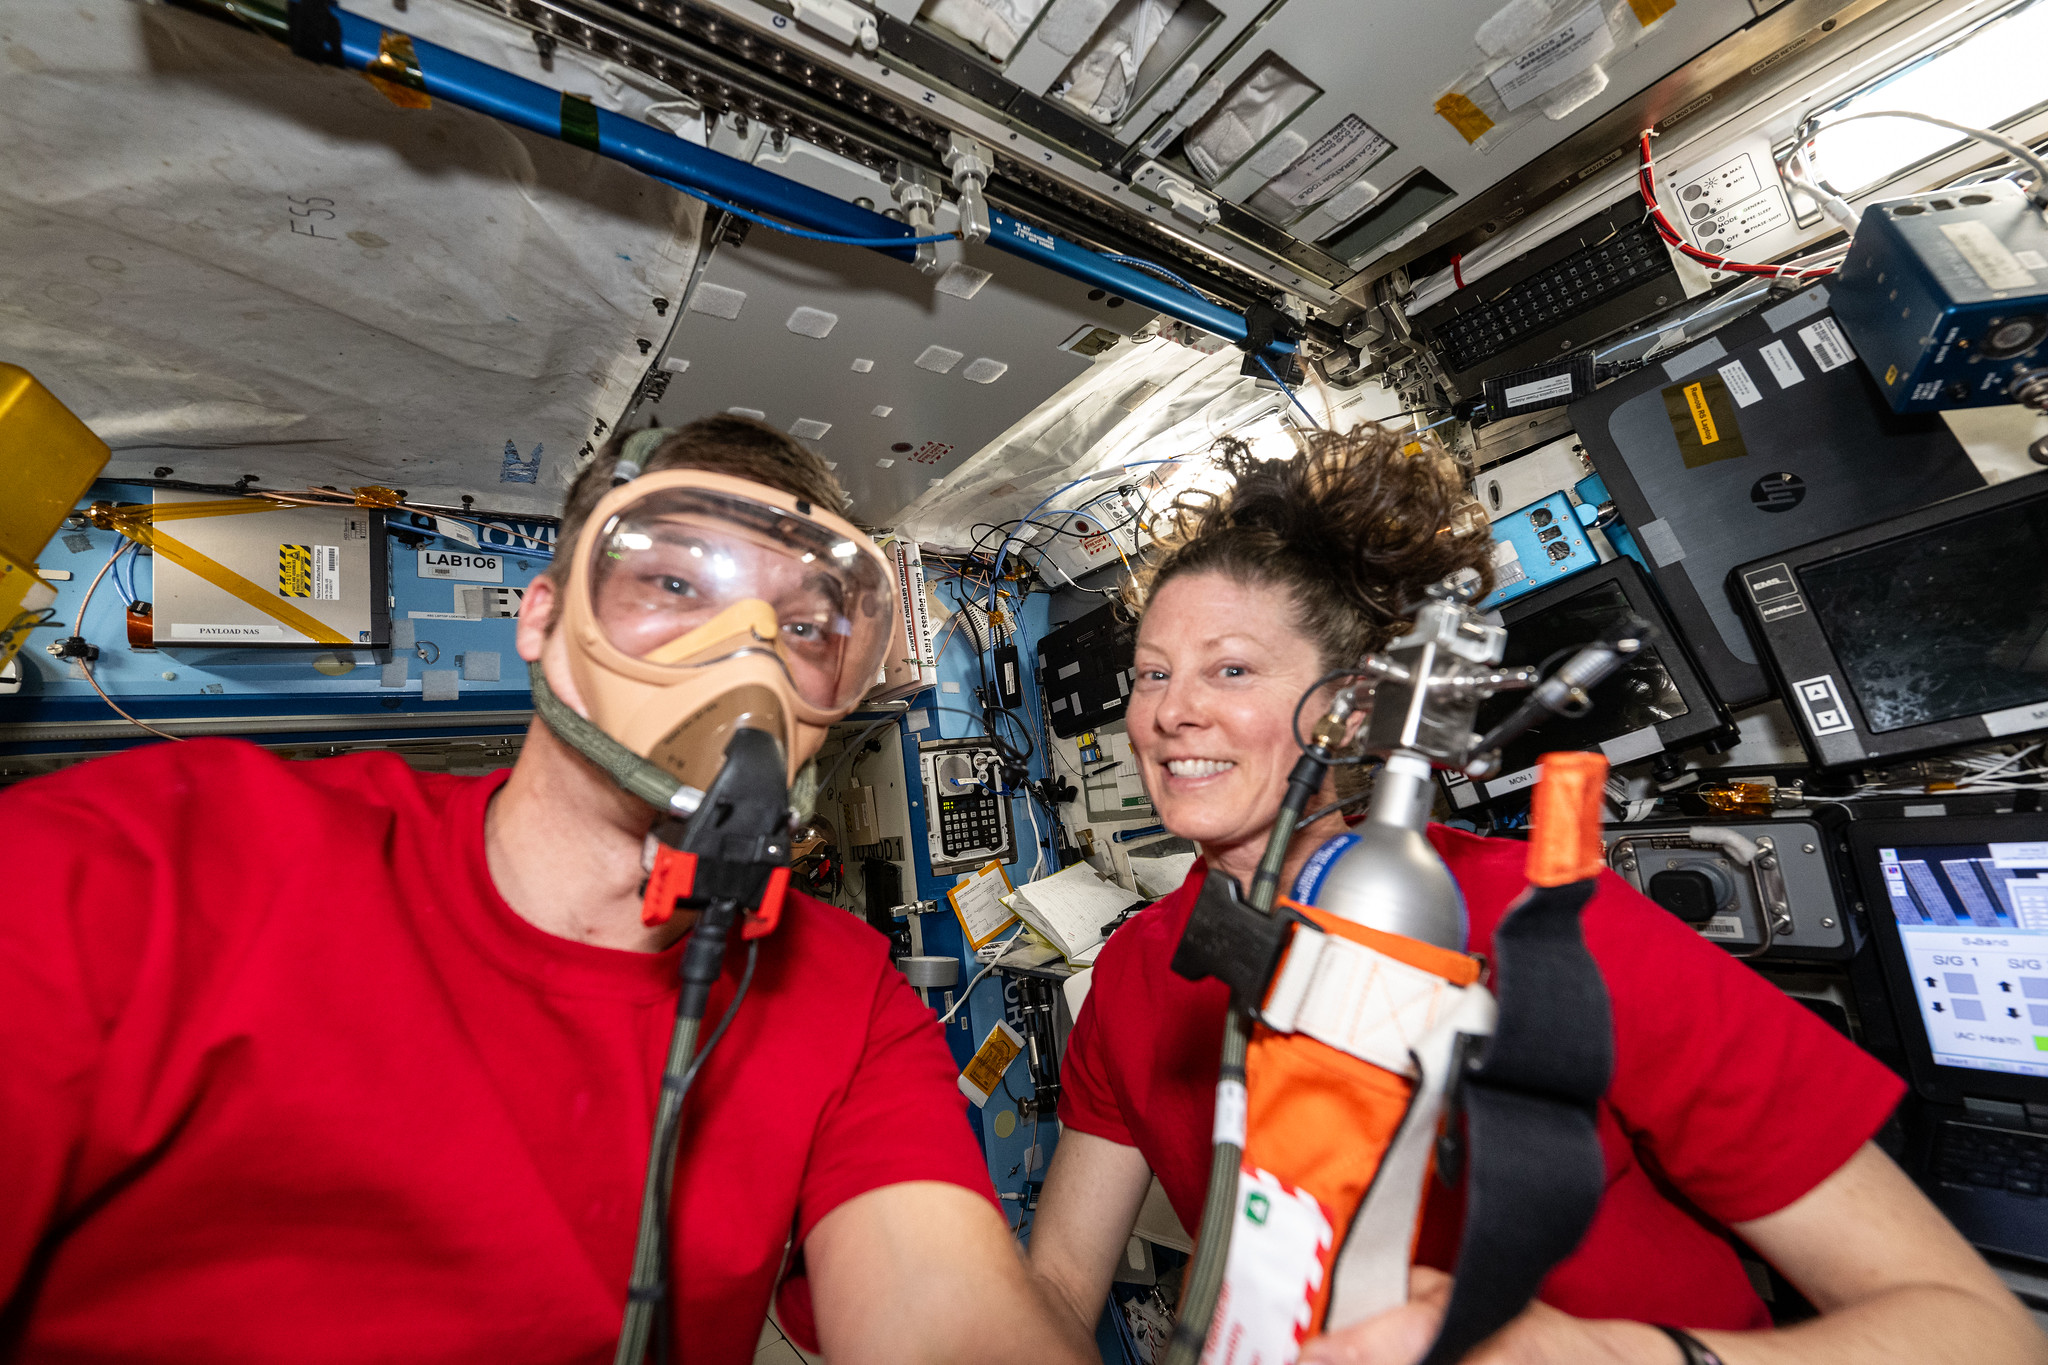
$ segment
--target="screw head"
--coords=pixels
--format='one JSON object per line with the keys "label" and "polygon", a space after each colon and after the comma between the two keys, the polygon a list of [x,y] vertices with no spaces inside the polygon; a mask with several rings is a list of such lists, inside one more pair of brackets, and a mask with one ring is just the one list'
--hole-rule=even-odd
{"label": "screw head", "polygon": [[1825,928],[1831,928],[1835,927],[1835,920],[1831,917],[1821,919],[1821,925]]}

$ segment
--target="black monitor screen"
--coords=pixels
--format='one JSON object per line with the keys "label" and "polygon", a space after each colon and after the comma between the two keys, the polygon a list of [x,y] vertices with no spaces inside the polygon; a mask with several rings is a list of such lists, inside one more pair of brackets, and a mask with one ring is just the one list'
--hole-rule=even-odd
{"label": "black monitor screen", "polygon": [[[1541,753],[1569,749],[1597,749],[1606,741],[1688,714],[1689,707],[1654,646],[1646,646],[1614,675],[1591,691],[1592,709],[1581,718],[1555,717],[1505,749],[1501,771],[1510,775],[1534,765]],[[1627,596],[1619,583],[1609,581],[1548,607],[1508,627],[1505,663],[1510,666],[1562,663],[1564,655],[1595,640],[1631,610]],[[1490,699],[1479,712],[1478,731],[1482,733],[1516,708],[1525,694],[1505,692]]]}
{"label": "black monitor screen", "polygon": [[1873,734],[2023,706],[2048,699],[2048,497],[2035,497],[1803,568],[1798,573],[1816,617]]}

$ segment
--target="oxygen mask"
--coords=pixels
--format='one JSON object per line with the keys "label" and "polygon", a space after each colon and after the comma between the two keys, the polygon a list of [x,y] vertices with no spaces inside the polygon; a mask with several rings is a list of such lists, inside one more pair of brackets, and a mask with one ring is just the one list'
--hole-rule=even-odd
{"label": "oxygen mask", "polygon": [[726,475],[678,469],[641,477],[612,490],[594,509],[574,550],[565,606],[571,671],[590,721],[624,747],[699,792],[711,786],[736,729],[761,729],[777,739],[792,778],[820,745],[827,727],[852,709],[875,682],[893,625],[895,591],[885,558],[867,535],[842,518],[795,495]]}

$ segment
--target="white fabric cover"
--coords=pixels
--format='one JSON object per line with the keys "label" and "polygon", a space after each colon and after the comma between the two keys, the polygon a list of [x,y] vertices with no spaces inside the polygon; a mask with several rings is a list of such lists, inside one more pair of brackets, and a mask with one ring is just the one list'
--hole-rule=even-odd
{"label": "white fabric cover", "polygon": [[1111,124],[1123,117],[1136,97],[1136,75],[1178,9],[1182,0],[1126,0],[1096,35],[1090,46],[1070,67],[1052,93],[1100,123]]}
{"label": "white fabric cover", "polygon": [[1007,59],[1048,0],[928,0],[919,12],[922,18],[943,27],[977,47],[999,62]]}
{"label": "white fabric cover", "polygon": [[1185,136],[1185,150],[1190,162],[1205,181],[1213,184],[1318,93],[1317,88],[1276,58],[1268,57],[1198,126]]}
{"label": "white fabric cover", "polygon": [[[0,327],[6,358],[31,370],[115,449],[109,475],[146,475],[163,464],[183,479],[225,483],[255,472],[264,486],[393,484],[424,500],[453,502],[467,492],[492,511],[553,513],[581,444],[621,414],[647,362],[634,342],[664,337],[690,270],[701,212],[693,201],[594,154],[441,103],[429,111],[399,110],[356,74],[312,66],[276,42],[190,12],[121,0],[9,0],[0,63],[0,223]],[[525,32],[446,0],[413,0],[407,13],[385,12],[421,36],[526,65],[516,72],[623,109],[681,96],[576,65],[558,50],[553,76],[542,71]]]}

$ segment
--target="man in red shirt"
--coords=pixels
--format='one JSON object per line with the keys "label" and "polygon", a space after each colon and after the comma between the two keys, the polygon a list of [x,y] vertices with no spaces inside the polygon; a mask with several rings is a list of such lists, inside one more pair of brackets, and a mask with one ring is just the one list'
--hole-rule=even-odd
{"label": "man in red shirt", "polygon": [[[651,925],[641,915],[654,809],[538,719],[513,770],[474,780],[418,773],[390,754],[293,764],[233,741],[148,746],[0,793],[0,816],[19,855],[0,917],[0,1355],[27,1361],[609,1361],[617,1344],[690,915]],[[752,958],[734,950],[710,992],[706,1020],[732,1015],[689,1088],[674,1167],[666,1355],[710,1365],[751,1359],[772,1293],[800,1336],[810,1320],[832,1361],[1082,1360],[1087,1345],[1049,1324],[997,1210],[938,1029],[890,963],[885,939],[845,913],[793,894]],[[703,688],[741,666],[752,692],[713,686],[724,721],[771,729],[799,765],[864,687],[858,615],[824,565],[858,565],[871,548],[833,515],[839,492],[812,455],[766,427],[718,418],[600,456],[572,492],[561,547],[591,544],[578,525],[638,469],[708,471],[655,516],[606,518],[601,560],[535,580],[518,626],[520,650],[567,705],[645,754],[689,765],[642,735],[659,687]],[[633,693],[598,677],[579,619],[623,642],[662,612],[698,611],[739,564],[731,612],[776,614],[727,655],[638,653],[674,670]],[[639,559],[709,547],[718,566],[702,578]],[[581,617],[563,603],[592,574],[599,594]]]}

